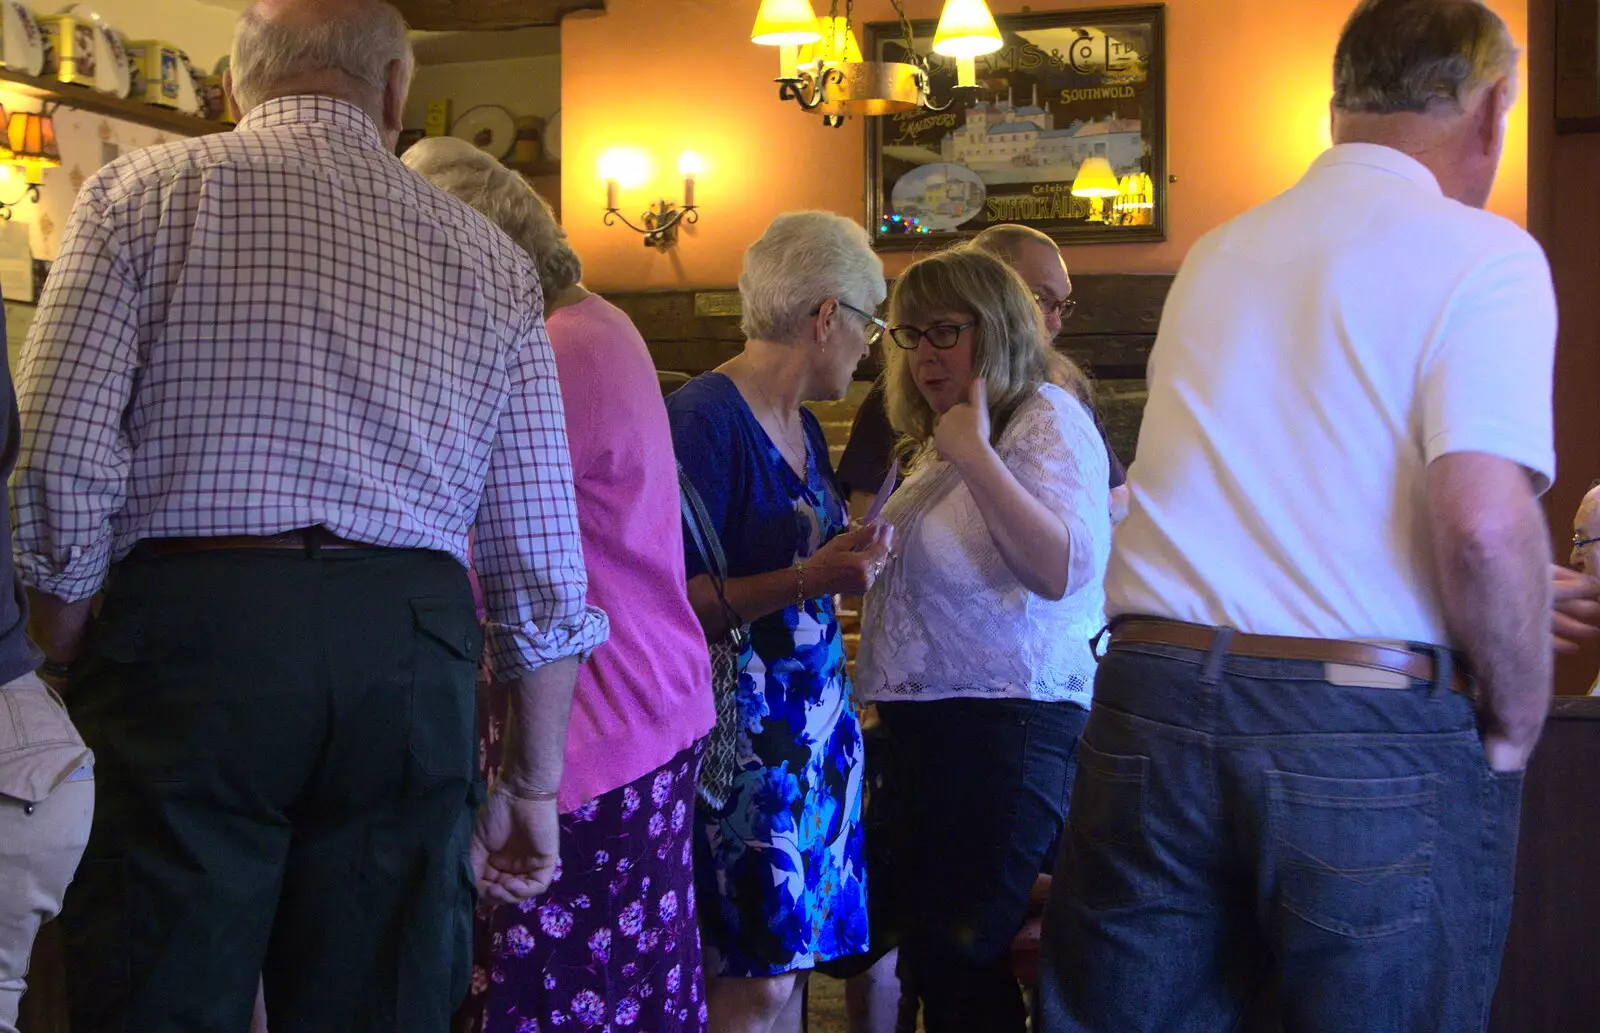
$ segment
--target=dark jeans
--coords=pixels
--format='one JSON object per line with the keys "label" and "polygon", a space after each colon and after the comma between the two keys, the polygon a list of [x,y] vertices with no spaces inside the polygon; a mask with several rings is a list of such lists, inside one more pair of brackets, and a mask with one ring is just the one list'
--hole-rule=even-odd
{"label": "dark jeans", "polygon": [[239,1033],[249,1026],[258,977],[263,975],[273,1033],[444,1033],[470,973],[471,880],[467,854],[476,785],[474,675],[482,640],[465,571],[443,554],[392,550],[323,551],[221,551],[158,559],[137,553],[115,568],[68,706],[97,759],[98,798],[90,844],[63,911],[76,1033]]}
{"label": "dark jeans", "polygon": [[1005,700],[958,699],[938,701],[879,704],[879,712],[893,749],[886,793],[895,864],[894,890],[902,933],[901,964],[922,1003],[926,1033],[1022,1033],[1027,1012],[1011,966],[1010,946],[1026,921],[1031,890],[1062,825],[1072,782],[1077,741],[1088,712],[1074,704]]}
{"label": "dark jeans", "polygon": [[1276,997],[1285,1029],[1301,1033],[1468,1033],[1485,1027],[1509,917],[1522,776],[1494,774],[1485,761],[1472,700],[1441,685],[1383,688],[1335,687],[1321,663],[1250,660],[1175,648],[1139,645],[1113,648],[1100,667],[1045,936],[1042,999],[1044,1033],[1225,1033],[1259,994]]}

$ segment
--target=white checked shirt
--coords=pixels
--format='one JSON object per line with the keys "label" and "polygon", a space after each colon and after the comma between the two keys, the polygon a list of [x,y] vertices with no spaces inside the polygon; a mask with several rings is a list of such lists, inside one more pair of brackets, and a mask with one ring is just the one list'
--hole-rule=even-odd
{"label": "white checked shirt", "polygon": [[527,256],[471,209],[426,184],[387,152],[373,122],[355,106],[327,97],[299,96],[265,102],[232,132],[138,152],[113,162],[86,184],[77,202],[24,352],[19,379],[23,445],[14,477],[16,569],[26,584],[71,602],[97,592],[109,567],[142,539],[270,534],[319,524],[343,538],[388,547],[442,551],[468,563],[468,532],[477,521],[474,562],[486,596],[491,660],[502,675],[594,649],[609,633],[605,614],[588,606],[561,397],[535,273]]}

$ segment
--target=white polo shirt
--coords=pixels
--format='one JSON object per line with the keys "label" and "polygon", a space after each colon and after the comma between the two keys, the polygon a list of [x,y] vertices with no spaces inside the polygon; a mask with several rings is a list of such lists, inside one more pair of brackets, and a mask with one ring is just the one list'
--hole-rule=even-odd
{"label": "white polo shirt", "polygon": [[1554,478],[1551,402],[1556,316],[1549,266],[1534,239],[1507,220],[1447,199],[1426,167],[1395,149],[1352,143],[1328,150],[1293,189],[1208,234],[1190,252],[1167,302],[1149,369],[1150,396],[1130,477],[1131,512],[1117,532],[1106,583],[1108,614],[1148,614],[1260,634],[1448,642],[1426,520],[1425,470],[1434,459],[1453,452],[1481,452],[1513,460],[1532,472],[1542,493]]}

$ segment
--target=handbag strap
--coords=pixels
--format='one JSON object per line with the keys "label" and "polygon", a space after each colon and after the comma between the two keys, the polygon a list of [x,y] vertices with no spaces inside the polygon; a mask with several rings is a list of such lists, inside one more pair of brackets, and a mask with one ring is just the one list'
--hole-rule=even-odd
{"label": "handbag strap", "polygon": [[731,637],[736,647],[742,647],[744,637],[743,620],[727,601],[725,587],[728,574],[725,554],[714,525],[697,490],[679,462],[677,466],[680,489],[682,518],[684,525],[711,579]]}

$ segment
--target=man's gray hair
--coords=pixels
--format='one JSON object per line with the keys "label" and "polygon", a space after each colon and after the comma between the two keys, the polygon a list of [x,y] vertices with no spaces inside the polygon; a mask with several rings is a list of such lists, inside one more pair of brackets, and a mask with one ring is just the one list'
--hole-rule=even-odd
{"label": "man's gray hair", "polygon": [[1470,95],[1502,78],[1514,75],[1519,53],[1502,18],[1478,0],[1363,0],[1348,20],[1337,46],[1334,62],[1334,106],[1343,112],[1372,114],[1425,113],[1445,104],[1458,110]]}
{"label": "man's gray hair", "polygon": [[548,203],[519,175],[468,142],[452,137],[436,137],[419,140],[404,153],[402,161],[432,184],[476,209],[505,233],[534,260],[546,301],[558,292],[577,284],[582,276],[581,260],[567,242],[565,230],[558,224]]}
{"label": "man's gray hair", "polygon": [[357,89],[381,98],[391,63],[401,60],[409,70],[415,64],[406,21],[393,6],[382,0],[361,0],[348,6],[351,13],[305,21],[264,17],[256,6],[248,10],[237,23],[230,61],[234,96],[245,112],[299,80],[335,73],[349,80]]}
{"label": "man's gray hair", "polygon": [[872,252],[870,238],[859,223],[825,211],[803,211],[779,214],[756,243],[746,251],[739,286],[742,304],[742,330],[748,338],[780,342],[792,341],[804,334],[806,323],[824,301],[837,298],[868,312],[877,308],[887,295],[881,260]]}

